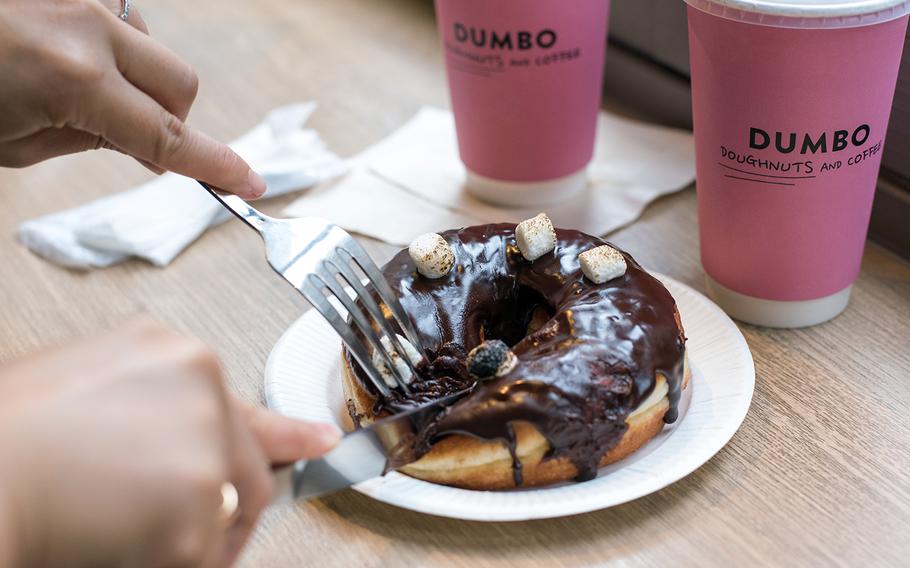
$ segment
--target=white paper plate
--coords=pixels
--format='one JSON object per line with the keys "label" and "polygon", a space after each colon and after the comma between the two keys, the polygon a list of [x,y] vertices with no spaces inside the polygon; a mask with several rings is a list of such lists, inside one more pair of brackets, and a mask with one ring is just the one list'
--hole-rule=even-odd
{"label": "white paper plate", "polygon": [[[688,338],[687,348],[693,376],[680,404],[680,418],[633,455],[601,470],[596,479],[581,483],[566,483],[545,488],[491,492],[459,489],[421,481],[396,472],[355,485],[355,490],[386,503],[425,513],[455,518],[485,521],[512,521],[572,515],[618,505],[654,492],[678,480],[701,466],[726,444],[741,424],[749,407],[754,387],[754,366],[747,344],[735,324],[712,302],[691,288],[673,279],[657,274],[677,301]],[[342,426],[345,412],[340,376],[340,339],[315,311],[311,310],[292,325],[276,344],[269,358],[265,373],[265,392],[269,407],[287,415],[309,420],[330,421]]]}

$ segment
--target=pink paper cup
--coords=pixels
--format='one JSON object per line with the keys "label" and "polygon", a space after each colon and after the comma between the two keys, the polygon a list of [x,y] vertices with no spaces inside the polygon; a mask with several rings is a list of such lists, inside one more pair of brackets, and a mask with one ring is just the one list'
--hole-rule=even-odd
{"label": "pink paper cup", "polygon": [[600,107],[609,0],[436,0],[437,19],[441,36],[461,159],[467,167],[467,189],[482,199],[504,205],[538,206],[557,202],[586,187],[585,168],[592,158],[598,111]]}
{"label": "pink paper cup", "polygon": [[733,317],[754,324],[776,327],[802,327],[826,321],[844,310],[859,271],[910,8],[910,0],[687,0],[688,10],[701,255],[710,295]]}

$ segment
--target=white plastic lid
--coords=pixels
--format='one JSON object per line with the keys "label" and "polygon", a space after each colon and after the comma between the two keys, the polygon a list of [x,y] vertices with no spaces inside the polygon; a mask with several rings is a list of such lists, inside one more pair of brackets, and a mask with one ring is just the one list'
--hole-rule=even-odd
{"label": "white plastic lid", "polygon": [[721,17],[748,23],[776,27],[811,29],[832,29],[864,26],[894,20],[910,13],[910,0],[685,0],[687,4],[702,11]]}

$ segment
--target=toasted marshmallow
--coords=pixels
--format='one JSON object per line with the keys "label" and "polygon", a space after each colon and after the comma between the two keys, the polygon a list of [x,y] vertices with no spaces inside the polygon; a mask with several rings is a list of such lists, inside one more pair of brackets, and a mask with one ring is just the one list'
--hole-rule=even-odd
{"label": "toasted marshmallow", "polygon": [[517,365],[517,357],[502,340],[490,340],[482,343],[470,351],[467,357],[466,364],[470,373],[481,380],[496,377],[500,377],[510,372]]}
{"label": "toasted marshmallow", "polygon": [[598,284],[601,284],[623,275],[626,271],[627,267],[625,259],[622,254],[615,249],[607,245],[603,245],[584,252],[579,255],[579,261],[582,271],[587,278]]}
{"label": "toasted marshmallow", "polygon": [[[388,336],[382,336],[380,341],[384,349],[390,356],[395,368],[399,375],[406,378],[405,383],[410,385],[413,380],[413,376],[407,363],[399,352],[394,349],[394,346]],[[371,359],[373,364],[377,369],[385,382],[388,386],[393,388],[397,386],[397,381],[385,358],[378,352],[374,350]],[[422,357],[413,345],[401,335],[395,334],[404,352],[404,356],[415,366],[421,361]]]}
{"label": "toasted marshmallow", "polygon": [[[404,352],[404,356],[415,366],[420,363],[423,357],[410,341],[409,341],[400,334],[396,334],[396,337]],[[391,352],[394,352],[394,347],[391,341],[387,336],[383,336],[380,340],[384,348]]]}
{"label": "toasted marshmallow", "polygon": [[517,245],[522,255],[529,261],[534,261],[554,249],[556,245],[556,234],[552,223],[545,213],[541,213],[531,219],[525,220],[518,224],[515,232]]}
{"label": "toasted marshmallow", "polygon": [[451,247],[442,236],[435,233],[426,233],[415,238],[409,246],[409,253],[412,260],[415,264],[419,273],[427,278],[436,279],[448,274],[455,262],[455,255]]}

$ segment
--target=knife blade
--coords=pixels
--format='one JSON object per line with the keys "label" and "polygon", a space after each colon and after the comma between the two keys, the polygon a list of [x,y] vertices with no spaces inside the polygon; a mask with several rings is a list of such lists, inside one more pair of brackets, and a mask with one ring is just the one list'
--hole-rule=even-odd
{"label": "knife blade", "polygon": [[312,460],[300,460],[292,464],[279,467],[273,470],[274,489],[273,504],[285,503],[300,499],[309,500],[385,474],[388,470],[403,466],[413,461],[410,442],[413,438],[414,425],[468,393],[472,389],[467,389],[388,417],[344,435],[336,447],[323,457]]}

